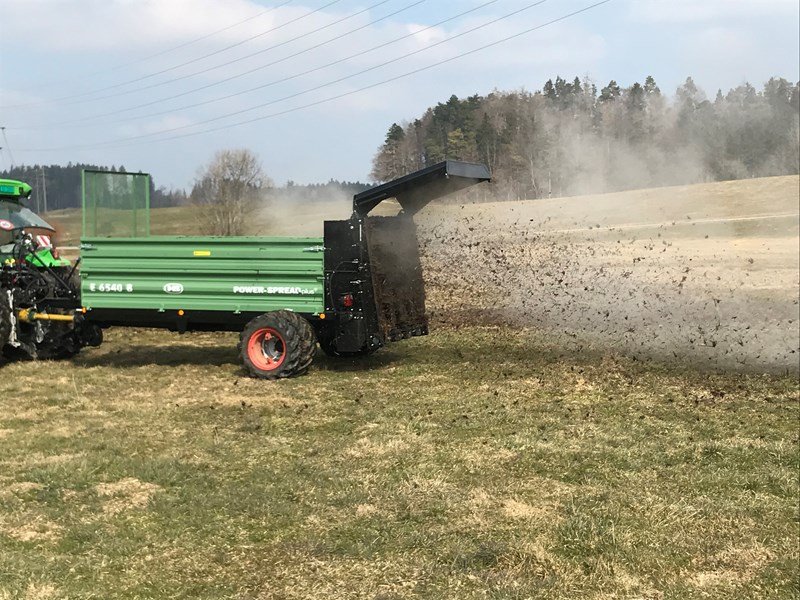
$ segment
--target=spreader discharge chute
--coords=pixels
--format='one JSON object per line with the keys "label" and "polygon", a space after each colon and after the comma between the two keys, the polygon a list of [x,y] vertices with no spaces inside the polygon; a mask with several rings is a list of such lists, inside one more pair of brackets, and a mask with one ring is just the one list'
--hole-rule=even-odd
{"label": "spreader discharge chute", "polygon": [[[361,354],[371,352],[391,341],[428,334],[428,322],[425,309],[425,291],[415,223],[411,217],[432,201],[489,180],[491,176],[487,166],[456,161],[446,161],[359,193],[353,199],[353,216],[347,221],[325,221],[325,271],[328,294],[326,309],[338,315],[324,330],[320,339],[323,346],[344,354]],[[396,200],[403,210],[397,215],[389,217],[371,216],[370,212],[382,202],[390,199]],[[343,307],[341,299],[353,297],[350,307]]]}
{"label": "spreader discharge chute", "polygon": [[395,198],[402,208],[405,216],[413,216],[432,201],[491,179],[491,175],[486,165],[448,160],[367,190],[354,196],[354,213],[363,217],[384,200]]}

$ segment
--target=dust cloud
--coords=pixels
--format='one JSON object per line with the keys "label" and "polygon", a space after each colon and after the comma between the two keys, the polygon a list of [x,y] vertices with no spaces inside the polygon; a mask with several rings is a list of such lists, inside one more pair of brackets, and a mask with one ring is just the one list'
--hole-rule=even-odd
{"label": "dust cloud", "polygon": [[331,189],[327,190],[323,196],[307,193],[306,187],[295,190],[288,188],[279,188],[270,191],[265,199],[263,208],[253,214],[248,232],[249,235],[322,237],[324,220],[338,220],[350,218],[352,212],[352,194]]}
{"label": "dust cloud", "polygon": [[594,351],[624,354],[638,359],[676,362],[714,369],[738,369],[756,372],[797,372],[800,340],[798,294],[798,177],[791,176],[546,200],[431,206],[417,217],[432,325],[501,324],[528,328],[544,341],[571,352]]}

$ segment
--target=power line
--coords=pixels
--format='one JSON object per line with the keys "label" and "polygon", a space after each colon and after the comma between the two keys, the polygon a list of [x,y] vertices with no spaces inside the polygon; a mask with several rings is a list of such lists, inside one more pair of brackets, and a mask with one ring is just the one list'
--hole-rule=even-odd
{"label": "power line", "polygon": [[362,70],[287,96],[274,100],[212,118],[189,125],[176,127],[158,132],[136,137],[149,137],[186,129],[214,122],[242,114],[281,102],[295,98],[364,74],[389,65],[439,46],[522,13],[542,4],[549,0],[536,0],[536,1],[506,14],[429,45]]}
{"label": "power line", "polygon": [[[167,110],[121,119],[120,121],[125,122],[158,116],[209,104],[217,102],[263,89],[298,78],[370,53],[403,40],[410,38],[498,2],[500,0],[490,0],[472,8],[412,32],[332,62],[238,92],[215,98]],[[100,118],[119,114],[158,104],[226,83],[230,81],[285,61],[338,40],[344,37],[415,6],[427,0],[419,0],[403,8],[339,36],[330,39],[283,58],[241,73],[171,96],[102,114],[61,123],[31,127],[18,127],[14,129],[51,129],[55,127],[73,126]]]}
{"label": "power line", "polygon": [[4,141],[5,147],[9,155],[10,161],[10,167],[13,168],[15,163],[13,156],[7,137],[6,132],[6,127],[0,125],[0,132],[2,132],[2,136]]}
{"label": "power line", "polygon": [[[116,84],[72,95],[51,99],[45,101],[5,106],[0,107],[5,109],[47,104],[55,102],[70,103],[66,101],[93,95],[97,93],[114,89],[142,81],[169,72],[205,59],[242,45],[248,42],[288,26],[306,18],[342,1],[343,0],[330,0],[328,3],[282,24],[212,52],[161,70]],[[149,89],[147,87],[130,91],[125,93]],[[104,99],[110,96],[105,96],[100,98],[92,99],[91,101]],[[382,3],[390,0],[382,0]]]}
{"label": "power line", "polygon": [[[11,128],[18,130],[47,129],[83,123],[100,118],[114,115],[158,104],[232,81],[268,67],[276,65],[339,40],[426,2],[428,0],[417,0],[412,3],[363,25],[302,50],[272,62],[226,78],[181,93],[106,113],[59,123],[26,127],[22,126]],[[383,0],[377,3],[302,35],[250,54],[235,60],[164,82],[116,94],[91,99],[91,101],[111,98],[160,86],[196,76],[249,58],[297,40],[355,17],[389,1]],[[491,0],[462,14],[466,14],[499,0]],[[410,37],[430,28],[425,28],[397,39],[404,39]]]}
{"label": "power line", "polygon": [[[36,152],[58,151],[107,147],[122,147],[133,146],[143,143],[152,143],[163,142],[206,134],[246,125],[303,110],[324,104],[385,85],[432,69],[521,37],[543,28],[568,19],[608,3],[613,0],[602,0],[544,23],[454,56],[366,86],[303,105],[277,112],[213,128],[142,142],[138,140],[142,138],[162,135],[166,131],[101,143],[59,148],[28,149],[24,151]],[[198,123],[191,126],[202,124]]]}
{"label": "power line", "polygon": [[133,137],[127,139],[136,139],[150,137],[203,125],[255,110],[304,95],[378,69],[444,44],[517,15],[534,7],[542,4],[549,0],[537,0],[537,1],[506,14],[424,47],[359,71],[290,95],[216,117],[188,125],[175,127],[157,132]]}
{"label": "power line", "polygon": [[[444,20],[412,33],[400,37],[315,68],[311,69],[219,98],[149,115],[134,117],[138,119],[161,115],[239,96],[289,81],[367,54],[418,34],[498,1],[492,0],[458,15]],[[430,45],[352,74],[288,96],[229,114],[225,117],[219,117],[199,123],[200,124],[225,118],[294,98],[366,73],[420,53],[494,24],[498,22],[542,4],[549,0],[538,0],[531,4],[500,17]],[[135,119],[129,118],[122,121],[129,121]]]}
{"label": "power line", "polygon": [[[259,54],[267,52],[286,45],[314,34],[360,15],[392,0],[382,0],[330,23],[253,53],[191,73],[129,90],[125,90],[102,96],[91,98],[87,100],[76,100],[65,104],[72,104],[87,102],[94,102],[141,92],[195,77],[234,64],[241,62]],[[328,6],[342,0],[337,0],[317,9],[320,11]],[[150,76],[133,80],[129,83],[149,78]],[[194,60],[179,66],[184,66],[198,61]],[[263,35],[264,33],[256,35],[249,39],[254,39]],[[155,74],[163,73],[174,69],[168,69]],[[220,53],[216,52],[205,56],[209,56]]]}
{"label": "power line", "polygon": [[[120,70],[184,48],[195,44],[235,28],[248,22],[252,21],[289,4],[295,0],[285,0],[283,3],[276,5],[224,27],[172,47],[108,68],[88,73],[83,77],[90,77]],[[67,82],[73,82],[74,78],[37,84],[28,89],[39,89],[61,84]]]}

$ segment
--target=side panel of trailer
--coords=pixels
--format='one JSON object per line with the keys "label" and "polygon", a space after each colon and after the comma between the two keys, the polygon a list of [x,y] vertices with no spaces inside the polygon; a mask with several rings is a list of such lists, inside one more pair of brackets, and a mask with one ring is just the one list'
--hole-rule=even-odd
{"label": "side panel of trailer", "polygon": [[191,318],[192,312],[214,311],[234,315],[282,310],[314,315],[324,311],[324,251],[322,238],[224,237],[151,237],[147,238],[89,238],[81,241],[81,302],[89,314],[93,311],[146,311],[160,313],[182,311]]}

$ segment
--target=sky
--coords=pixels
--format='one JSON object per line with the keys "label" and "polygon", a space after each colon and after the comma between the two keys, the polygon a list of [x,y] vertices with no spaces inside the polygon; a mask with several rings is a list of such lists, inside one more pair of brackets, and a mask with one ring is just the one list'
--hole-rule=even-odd
{"label": "sky", "polygon": [[0,0],[0,123],[6,138],[0,137],[0,170],[15,164],[58,164],[85,162],[151,173],[157,185],[189,188],[199,169],[221,148],[247,148],[259,155],[266,173],[276,182],[367,181],[372,158],[392,123],[412,120],[440,101],[498,90],[538,90],[548,78],[588,76],[602,88],[611,78],[626,86],[652,75],[665,93],[670,94],[689,76],[710,96],[748,81],[760,88],[771,76],[800,80],[800,2],[787,0],[614,0],[589,8],[600,0]]}

